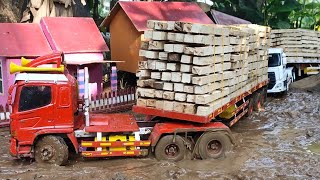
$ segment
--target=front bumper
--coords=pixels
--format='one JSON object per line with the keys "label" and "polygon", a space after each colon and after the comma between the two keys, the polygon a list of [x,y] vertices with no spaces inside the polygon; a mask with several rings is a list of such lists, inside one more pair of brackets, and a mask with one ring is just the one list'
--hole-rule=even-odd
{"label": "front bumper", "polygon": [[286,87],[284,86],[284,82],[280,81],[281,82],[278,82],[274,85],[272,89],[268,89],[267,92],[268,93],[277,93],[282,92],[286,90]]}

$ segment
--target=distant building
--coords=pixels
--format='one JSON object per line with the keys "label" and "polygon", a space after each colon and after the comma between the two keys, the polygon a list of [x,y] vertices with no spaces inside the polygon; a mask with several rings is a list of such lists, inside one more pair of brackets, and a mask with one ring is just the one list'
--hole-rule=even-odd
{"label": "distant building", "polygon": [[124,61],[126,63],[117,63],[117,69],[125,71],[135,73],[138,68],[138,63],[141,59],[139,55],[140,44],[143,39],[143,34],[147,27],[147,20],[181,21],[208,24],[213,24],[212,20],[208,17],[196,3],[186,2],[137,2],[139,1],[131,2],[119,1],[112,9],[108,17],[107,16],[101,24],[101,26],[109,27],[110,33],[110,38],[111,60]]}
{"label": "distant building", "polygon": [[109,50],[92,18],[46,17],[41,20],[40,24],[30,23],[26,24],[18,23],[0,23],[0,96],[0,105],[6,104],[9,86],[14,82],[14,75],[9,74],[9,69],[10,61],[20,65],[21,56],[31,60],[43,55],[49,54],[55,51],[62,51],[65,55],[65,61],[67,64],[67,68],[72,75],[77,76],[77,69],[81,68],[85,66],[89,67],[91,93],[95,95],[102,91],[102,85],[101,87],[103,73],[102,70],[102,64],[104,60],[103,53]]}

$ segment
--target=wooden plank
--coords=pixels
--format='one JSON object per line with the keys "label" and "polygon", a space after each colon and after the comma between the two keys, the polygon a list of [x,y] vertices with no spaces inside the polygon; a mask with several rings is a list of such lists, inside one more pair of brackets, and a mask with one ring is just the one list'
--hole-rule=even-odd
{"label": "wooden plank", "polygon": [[174,111],[183,113],[184,111],[184,103],[178,102],[174,102],[174,106],[173,104],[174,108]]}
{"label": "wooden plank", "polygon": [[218,63],[222,62],[226,62],[230,61],[231,55],[232,54],[223,54],[225,55],[220,55],[210,56],[202,57],[194,56],[193,59],[193,64],[198,65],[209,65]]}
{"label": "wooden plank", "polygon": [[205,66],[192,66],[192,72],[193,74],[202,75],[210,74],[215,73],[221,72],[231,68],[231,63],[227,62],[226,63],[216,64]]}
{"label": "wooden plank", "polygon": [[171,81],[172,77],[172,73],[170,72],[162,72],[161,75],[161,80],[164,81]]}
{"label": "wooden plank", "polygon": [[151,40],[150,42],[149,40],[148,49],[151,50],[163,50],[164,48],[164,42],[162,41],[157,41]]}
{"label": "wooden plank", "polygon": [[152,86],[155,81],[154,79],[149,79],[143,80],[139,79],[138,81],[137,79],[137,86],[140,87],[152,87]]}
{"label": "wooden plank", "polygon": [[173,111],[174,107],[174,102],[172,101],[164,101],[163,108],[163,110],[169,111]]}
{"label": "wooden plank", "polygon": [[152,79],[155,79],[160,80],[161,78],[161,72],[154,72],[154,71],[150,73],[152,75],[150,75]]}
{"label": "wooden plank", "polygon": [[142,98],[138,98],[137,101],[137,106],[140,106],[147,107],[147,100]]}
{"label": "wooden plank", "polygon": [[219,90],[215,90],[217,91],[214,91],[209,94],[199,95],[195,95],[195,103],[198,104],[204,105],[214,101],[217,99],[221,98],[222,96],[221,91]]}
{"label": "wooden plank", "polygon": [[169,91],[164,91],[163,94],[163,99],[170,100],[174,100],[175,98],[175,92]]}
{"label": "wooden plank", "polygon": [[166,69],[172,71],[179,71],[180,69],[180,64],[174,63],[169,63],[165,64],[167,65]]}
{"label": "wooden plank", "polygon": [[144,70],[148,69],[148,65],[147,61],[139,61],[138,63],[138,67],[140,70]]}
{"label": "wooden plank", "polygon": [[184,83],[191,83],[192,81],[193,74],[186,73],[182,73],[182,75],[181,82]]}
{"label": "wooden plank", "polygon": [[137,77],[142,78],[150,78],[151,74],[151,70],[144,70],[140,69],[142,70],[138,70],[136,74]]}
{"label": "wooden plank", "polygon": [[181,59],[181,63],[190,64],[192,63],[193,59],[193,57],[188,55],[182,54]]}
{"label": "wooden plank", "polygon": [[193,104],[188,103],[184,103],[184,113],[191,114],[195,114],[196,112],[196,106]]}
{"label": "wooden plank", "polygon": [[152,34],[152,40],[167,40],[167,32],[159,31],[153,31]]}
{"label": "wooden plank", "polygon": [[194,103],[195,101],[195,96],[197,95],[191,94],[187,94],[186,102],[190,103]]}
{"label": "wooden plank", "polygon": [[163,109],[164,103],[164,101],[162,100],[156,100],[156,108],[159,109]]}
{"label": "wooden plank", "polygon": [[168,56],[168,61],[174,61],[179,62],[181,58],[181,54],[173,53],[169,53]]}
{"label": "wooden plank", "polygon": [[184,48],[188,45],[184,44],[164,44],[164,51],[167,52],[171,52],[182,53],[184,52]]}
{"label": "wooden plank", "polygon": [[162,60],[167,60],[168,58],[168,52],[159,52],[159,59]]}
{"label": "wooden plank", "polygon": [[155,98],[163,99],[163,95],[164,91],[160,90],[155,90]]}
{"label": "wooden plank", "polygon": [[155,96],[154,97],[155,93],[155,89],[145,88],[138,87],[136,91],[137,91],[138,98],[139,97],[145,97],[154,98]]}
{"label": "wooden plank", "polygon": [[194,93],[194,86],[192,85],[184,85],[184,89],[183,90],[185,93],[192,94]]}
{"label": "wooden plank", "polygon": [[174,99],[177,101],[185,102],[187,97],[187,94],[186,93],[182,93],[176,92],[178,93],[174,93]]}
{"label": "wooden plank", "polygon": [[165,82],[164,83],[163,90],[172,91],[173,91],[173,83]]}
{"label": "wooden plank", "polygon": [[147,106],[150,107],[156,107],[156,100],[154,99],[147,99]]}
{"label": "wooden plank", "polygon": [[174,83],[174,91],[177,92],[184,92],[184,84],[182,83]]}
{"label": "wooden plank", "polygon": [[206,46],[202,47],[186,47],[184,48],[184,52],[185,54],[189,54],[199,56],[207,56],[220,54],[229,53],[233,51],[232,46]]}
{"label": "wooden plank", "polygon": [[192,79],[192,84],[201,85],[202,85],[206,84],[223,80],[230,79],[234,77],[234,72],[232,71],[223,71],[225,72],[214,74],[212,74],[204,76],[193,76]]}
{"label": "wooden plank", "polygon": [[167,70],[167,63],[163,61],[156,61],[155,65],[155,69],[161,71]]}
{"label": "wooden plank", "polygon": [[192,65],[186,64],[180,64],[180,71],[183,72],[187,72],[185,73],[192,72]]}
{"label": "wooden plank", "polygon": [[182,73],[180,72],[172,72],[171,81],[174,82],[181,82],[182,78]]}

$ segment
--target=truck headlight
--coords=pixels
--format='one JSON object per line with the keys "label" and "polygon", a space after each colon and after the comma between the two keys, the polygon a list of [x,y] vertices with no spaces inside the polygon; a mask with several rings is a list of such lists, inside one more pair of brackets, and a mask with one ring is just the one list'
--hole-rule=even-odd
{"label": "truck headlight", "polygon": [[281,88],[282,86],[282,82],[281,82],[277,84],[276,84],[275,88],[278,89],[276,88]]}

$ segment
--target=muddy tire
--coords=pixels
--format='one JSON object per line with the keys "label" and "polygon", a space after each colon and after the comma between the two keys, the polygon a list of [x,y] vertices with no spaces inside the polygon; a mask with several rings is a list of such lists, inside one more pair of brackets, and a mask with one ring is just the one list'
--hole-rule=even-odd
{"label": "muddy tire", "polygon": [[226,134],[219,132],[205,132],[205,133],[199,140],[198,146],[199,154],[202,159],[216,159],[224,157],[226,152],[230,151],[231,147],[231,143],[230,139]]}
{"label": "muddy tire", "polygon": [[[186,153],[186,147],[184,143],[183,139],[181,136],[177,135],[174,137],[174,135],[166,135],[161,138],[157,144],[155,150],[155,155],[156,159],[160,160],[179,161],[183,159]],[[175,140],[174,142],[172,141]]]}
{"label": "muddy tire", "polygon": [[41,163],[60,165],[64,165],[67,163],[68,159],[68,147],[66,143],[62,137],[49,135],[38,140],[38,141],[35,146],[35,158],[36,162]]}
{"label": "muddy tire", "polygon": [[259,110],[261,107],[261,92],[255,92],[253,95],[252,100],[253,98],[253,110],[255,111],[259,111]]}
{"label": "muddy tire", "polygon": [[248,112],[244,115],[247,117],[251,116],[253,112],[253,98],[250,98],[249,101],[249,103],[247,107],[248,107]]}
{"label": "muddy tire", "polygon": [[265,107],[265,103],[267,99],[267,89],[265,88],[261,90],[263,91],[259,92],[261,93],[260,96],[260,108],[264,108]]}

